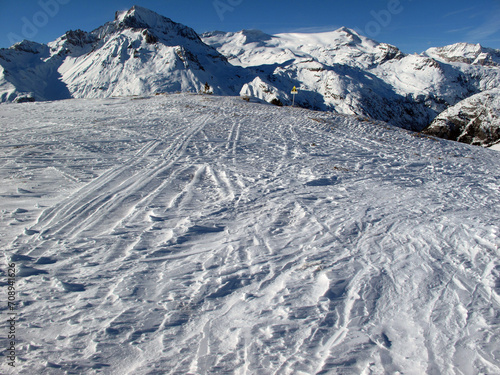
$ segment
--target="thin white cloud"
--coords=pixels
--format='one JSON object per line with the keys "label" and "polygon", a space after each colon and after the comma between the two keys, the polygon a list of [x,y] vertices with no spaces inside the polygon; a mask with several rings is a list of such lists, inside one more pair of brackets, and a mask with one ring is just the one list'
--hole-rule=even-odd
{"label": "thin white cloud", "polygon": [[446,17],[454,16],[454,15],[463,13],[470,12],[475,9],[477,8],[475,7],[470,7],[466,8],[450,12],[444,15],[443,18],[448,18]]}
{"label": "thin white cloud", "polygon": [[465,32],[472,29],[472,27],[468,26],[470,27],[466,27],[455,29],[451,29],[446,31],[446,33],[460,33]]}
{"label": "thin white cloud", "polygon": [[481,40],[486,38],[500,31],[500,9],[496,9],[493,14],[489,17],[485,23],[474,29],[470,31],[467,35],[470,39],[477,40]]}
{"label": "thin white cloud", "polygon": [[319,26],[315,27],[308,27],[293,29],[293,31],[287,31],[290,33],[317,33],[333,31],[338,29],[342,26]]}

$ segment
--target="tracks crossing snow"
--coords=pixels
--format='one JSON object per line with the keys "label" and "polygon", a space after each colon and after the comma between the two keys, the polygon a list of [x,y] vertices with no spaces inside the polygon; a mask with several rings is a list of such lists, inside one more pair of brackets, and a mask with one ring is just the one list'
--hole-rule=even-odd
{"label": "tracks crossing snow", "polygon": [[[2,220],[19,219],[10,226],[29,231],[3,232],[7,258],[20,263],[25,274],[18,286],[22,292],[23,339],[20,373],[199,374],[348,374],[466,372],[499,371],[500,361],[497,353],[500,267],[498,260],[499,156],[487,150],[416,137],[411,133],[350,117],[246,103],[236,98],[174,95],[141,100],[119,99],[0,106],[6,118],[28,107],[52,123],[38,126],[37,156],[22,150],[29,143],[13,125],[4,134],[0,172],[6,182],[9,171],[26,169],[40,154],[49,155],[71,178],[50,174],[41,161],[32,176],[40,185],[29,186],[19,178],[13,178],[2,197],[6,203]],[[50,184],[59,184],[61,190],[48,194]],[[63,144],[81,145],[74,152]],[[30,116],[18,128],[29,127]],[[68,126],[74,127],[76,133],[62,131]],[[58,136],[61,149],[52,146]],[[40,205],[33,213],[25,207]],[[21,198],[24,206],[14,208]]]}

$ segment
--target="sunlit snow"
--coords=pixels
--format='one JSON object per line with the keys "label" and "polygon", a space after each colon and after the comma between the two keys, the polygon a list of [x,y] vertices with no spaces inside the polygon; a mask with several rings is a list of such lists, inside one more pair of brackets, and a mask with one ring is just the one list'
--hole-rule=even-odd
{"label": "sunlit snow", "polygon": [[53,102],[0,105],[1,134],[0,143],[0,241],[4,265],[14,261],[19,272],[16,286],[19,294],[18,358],[14,372],[2,361],[1,373],[49,374],[500,374],[500,264],[499,260],[500,184],[500,154],[495,151],[427,137],[361,118],[248,102],[235,98],[182,94],[144,98],[77,99]]}

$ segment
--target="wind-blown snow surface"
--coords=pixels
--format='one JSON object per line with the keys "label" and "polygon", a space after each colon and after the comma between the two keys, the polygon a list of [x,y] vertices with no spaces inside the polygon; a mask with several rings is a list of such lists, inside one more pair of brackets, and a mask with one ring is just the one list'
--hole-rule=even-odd
{"label": "wind-blown snow surface", "polygon": [[[494,151],[431,138],[353,117],[251,103],[235,98],[187,95],[172,95],[141,99],[78,99],[67,101],[0,105],[1,244],[4,251],[2,282],[8,260],[17,264],[19,312],[17,374],[378,374],[455,374],[500,373],[500,272],[499,251],[500,193],[500,154]],[[3,359],[2,373],[12,373]]]}

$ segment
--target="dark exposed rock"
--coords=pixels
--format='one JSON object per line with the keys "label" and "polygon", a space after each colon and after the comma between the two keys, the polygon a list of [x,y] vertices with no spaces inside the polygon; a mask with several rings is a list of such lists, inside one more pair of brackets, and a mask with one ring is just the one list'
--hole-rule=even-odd
{"label": "dark exposed rock", "polygon": [[85,44],[92,43],[96,40],[95,39],[91,33],[88,33],[84,31],[78,29],[76,30],[71,30],[67,32],[66,33],[61,39],[66,41],[70,44],[76,46],[84,46]]}
{"label": "dark exposed rock", "polygon": [[15,98],[14,102],[17,103],[22,103],[33,102],[37,101],[35,99],[31,94],[26,94],[28,95],[21,95]]}
{"label": "dark exposed rock", "polygon": [[146,43],[151,44],[155,44],[158,42],[158,38],[151,33],[150,31],[144,29],[143,34],[145,37],[145,39]]}

